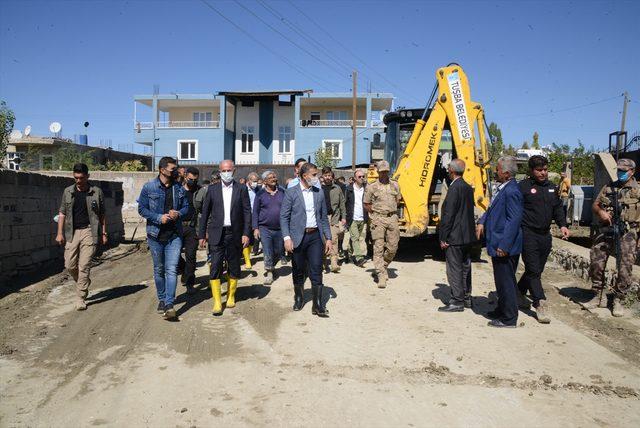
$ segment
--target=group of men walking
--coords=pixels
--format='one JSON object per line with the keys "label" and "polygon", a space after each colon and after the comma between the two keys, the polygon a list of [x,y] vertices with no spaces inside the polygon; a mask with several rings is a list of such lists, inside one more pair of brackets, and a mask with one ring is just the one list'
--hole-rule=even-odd
{"label": "group of men walking", "polygon": [[[377,165],[378,180],[367,185],[365,170],[357,169],[350,184],[343,189],[331,168],[319,168],[301,158],[294,165],[295,177],[287,182],[287,190],[281,187],[275,171],[265,171],[261,177],[252,172],[243,184],[234,179],[235,167],[231,160],[223,160],[210,182],[199,184],[199,171],[191,166],[179,172],[176,159],[163,156],[158,165],[158,176],[144,185],[138,200],[138,213],[147,220],[147,240],[152,257],[159,313],[169,320],[177,319],[174,303],[180,270],[188,293],[194,292],[197,247],[208,248],[213,315],[223,314],[222,283],[228,281],[225,308],[234,308],[243,252],[246,265],[250,265],[249,248],[261,244],[265,263],[265,286],[274,283],[277,262],[287,263],[290,255],[294,293],[294,311],[304,307],[304,282],[309,278],[312,290],[312,313],[321,317],[329,316],[323,296],[323,276],[327,259],[331,273],[339,273],[340,240],[349,232],[349,260],[361,268],[366,260],[368,237],[372,241],[375,278],[379,288],[387,287],[389,265],[395,257],[399,242],[398,209],[401,195],[398,183],[389,179],[389,163],[380,160]],[[519,308],[535,307],[538,322],[550,323],[541,276],[551,249],[551,224],[554,220],[566,240],[569,236],[566,220],[565,188],[560,191],[548,178],[548,160],[541,155],[529,158],[529,177],[519,183],[515,180],[517,166],[515,157],[505,156],[498,159],[496,177],[499,183],[486,212],[475,222],[473,189],[463,178],[466,163],[458,158],[449,162],[447,186],[438,233],[441,248],[445,253],[447,275],[452,296],[440,312],[460,312],[473,307],[471,261],[472,248],[484,237],[492,264],[498,300],[497,308],[488,314],[492,327],[516,327]],[[591,275],[595,297],[582,306],[586,308],[606,307],[608,302],[603,282],[607,258],[616,251],[614,231],[618,231],[621,251],[620,269],[612,290],[612,315],[622,316],[622,301],[631,284],[631,269],[635,261],[640,221],[640,187],[634,178],[635,163],[627,158],[617,161],[618,179],[602,189],[591,207],[602,225],[591,251]],[[75,183],[64,190],[58,217],[57,243],[65,246],[65,265],[77,284],[77,310],[84,310],[90,281],[90,261],[99,243],[107,244],[104,198],[99,187],[90,186],[87,165],[76,164],[73,171]],[[525,271],[517,282],[515,276],[521,254]]]}

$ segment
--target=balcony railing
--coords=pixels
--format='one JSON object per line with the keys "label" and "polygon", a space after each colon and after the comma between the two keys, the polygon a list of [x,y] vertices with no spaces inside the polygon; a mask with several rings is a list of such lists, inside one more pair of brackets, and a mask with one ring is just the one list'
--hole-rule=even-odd
{"label": "balcony railing", "polygon": [[219,121],[165,121],[161,122],[157,122],[157,128],[219,128]]}
{"label": "balcony railing", "polygon": [[134,127],[136,129],[153,129],[153,122],[135,122]]}
{"label": "balcony railing", "polygon": [[[352,127],[352,120],[306,120],[302,119],[304,120],[300,120],[300,126],[303,127]],[[356,127],[366,127],[366,120],[356,120]]]}
{"label": "balcony railing", "polygon": [[384,128],[385,126],[383,120],[377,119],[372,119],[370,123],[370,126],[374,128]]}

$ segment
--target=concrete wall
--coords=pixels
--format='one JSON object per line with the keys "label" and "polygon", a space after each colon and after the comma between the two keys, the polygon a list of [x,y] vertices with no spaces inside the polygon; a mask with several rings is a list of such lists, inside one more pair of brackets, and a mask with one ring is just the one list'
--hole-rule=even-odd
{"label": "concrete wall", "polygon": [[[59,247],[55,241],[57,226],[53,219],[58,212],[64,188],[74,183],[72,178],[48,176],[41,174],[0,170],[0,278],[7,278],[23,272],[32,271],[52,262],[60,264],[63,260],[63,249]],[[104,193],[107,221],[107,227],[110,243],[114,244],[121,242],[124,232],[122,216],[123,192],[121,183],[94,180],[93,184],[100,186]]]}

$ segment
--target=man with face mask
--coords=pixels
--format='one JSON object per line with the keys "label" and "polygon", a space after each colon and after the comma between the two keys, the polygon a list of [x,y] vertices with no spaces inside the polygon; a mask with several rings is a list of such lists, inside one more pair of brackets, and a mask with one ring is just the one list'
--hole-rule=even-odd
{"label": "man with face mask", "polygon": [[264,181],[264,186],[256,198],[253,205],[252,226],[255,240],[261,240],[263,247],[265,271],[265,278],[264,285],[271,285],[274,280],[276,264],[284,254],[283,243],[283,238],[280,225],[280,214],[285,190],[281,188],[277,185],[277,176],[274,171],[268,170],[262,174]]}
{"label": "man with face mask", "polygon": [[292,258],[294,295],[294,311],[300,311],[304,304],[304,283],[307,270],[312,287],[313,296],[312,313],[320,317],[327,317],[328,313],[323,300],[323,274],[322,270],[323,254],[330,254],[332,247],[332,237],[328,219],[324,193],[316,187],[319,180],[317,167],[311,163],[305,163],[300,168],[300,176],[299,185],[288,189],[285,194],[280,215],[280,224],[284,242],[285,250],[293,254]]}
{"label": "man with face mask", "polygon": [[465,170],[465,163],[460,159],[452,159],[448,166],[448,174],[451,181],[442,206],[442,213],[438,231],[440,246],[445,253],[446,261],[446,271],[449,284],[451,288],[451,300],[444,306],[437,309],[441,312],[462,312],[466,308],[472,308],[471,287],[471,244],[476,241],[474,232],[475,226],[473,189],[462,177]]}
{"label": "man with face mask", "polygon": [[[248,193],[250,200],[252,213],[256,196],[259,191],[261,186],[258,184],[259,180],[258,173],[252,172],[247,175],[246,184]],[[257,255],[257,251],[259,247],[259,239],[255,239],[252,233],[250,237],[250,242],[249,246],[243,249],[243,255],[245,262],[245,268],[250,269],[251,267],[251,255]]]}
{"label": "man with face mask", "polygon": [[388,280],[388,267],[394,258],[398,247],[400,235],[397,214],[398,206],[401,196],[398,183],[390,180],[389,175],[390,167],[388,161],[379,161],[377,165],[378,179],[366,187],[363,199],[363,203],[369,215],[371,237],[373,241],[373,261],[376,271],[378,288],[385,288]]}
{"label": "man with face mask", "polygon": [[220,174],[221,182],[209,185],[203,204],[203,209],[199,228],[200,246],[204,248],[207,237],[211,254],[210,284],[213,298],[213,315],[222,315],[221,284],[223,262],[226,261],[229,275],[226,309],[235,307],[235,295],[240,274],[240,260],[242,249],[249,245],[249,236],[251,232],[251,207],[247,187],[234,181],[233,177],[235,169],[233,161],[224,159],[220,164]]}
{"label": "man with face mask", "polygon": [[[599,307],[607,307],[607,296],[604,287],[604,274],[609,256],[620,257],[620,269],[617,273],[616,280],[611,290],[613,294],[612,315],[618,317],[624,314],[622,302],[633,282],[632,269],[635,263],[638,240],[638,231],[640,224],[640,186],[634,177],[636,164],[633,160],[623,158],[617,161],[617,180],[603,187],[592,205],[593,214],[599,221],[600,225],[599,232],[594,238],[590,256],[591,260],[590,275],[594,297],[583,305],[587,310]],[[613,236],[614,192],[616,192],[618,201],[620,218],[624,223],[624,227],[619,236],[621,254],[617,254]]]}
{"label": "man with face mask", "polygon": [[322,169],[322,176],[324,180],[322,187],[325,199],[333,241],[337,244],[333,246],[330,256],[330,268],[331,272],[336,273],[340,271],[340,266],[338,265],[339,253],[339,242],[344,233],[346,222],[346,214],[345,197],[343,192],[339,186],[335,183],[335,174],[329,166]]}
{"label": "man with face mask", "polygon": [[189,204],[185,195],[184,189],[177,181],[177,163],[175,159],[168,157],[162,157],[158,164],[159,173],[158,177],[144,185],[138,200],[138,213],[147,220],[147,240],[154,264],[154,278],[159,302],[157,312],[162,313],[167,320],[173,320],[177,318],[176,312],[173,306],[174,302],[177,282],[177,268],[182,246],[182,220],[187,214],[189,210]]}
{"label": "man with face mask", "polygon": [[523,243],[522,258],[525,266],[525,270],[518,283],[518,295],[519,307],[526,309],[530,306],[524,295],[529,291],[536,313],[538,322],[546,324],[551,322],[547,312],[546,299],[541,281],[541,277],[552,246],[552,237],[550,233],[552,219],[560,229],[564,240],[569,238],[569,231],[567,227],[561,200],[558,195],[556,186],[548,180],[548,160],[545,156],[535,155],[528,160],[529,172],[529,178],[522,180],[519,185],[524,201],[524,207],[522,223]]}
{"label": "man with face mask", "polygon": [[187,167],[185,175],[185,179],[183,185],[189,205],[189,210],[187,215],[182,219],[183,227],[183,246],[185,255],[185,259],[180,258],[179,267],[182,265],[183,273],[183,280],[189,294],[194,294],[196,260],[196,256],[198,245],[197,229],[198,213],[196,209],[195,195],[199,192],[200,188],[198,184],[199,170],[194,167]]}

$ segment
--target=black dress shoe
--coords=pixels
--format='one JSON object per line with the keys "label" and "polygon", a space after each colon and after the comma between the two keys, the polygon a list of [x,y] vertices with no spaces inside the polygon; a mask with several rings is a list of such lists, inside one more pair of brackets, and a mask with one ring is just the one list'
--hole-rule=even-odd
{"label": "black dress shoe", "polygon": [[463,312],[464,310],[464,306],[460,305],[455,305],[449,304],[438,308],[439,313],[440,312]]}
{"label": "black dress shoe", "polygon": [[465,298],[464,303],[464,307],[469,309],[473,308],[473,302],[471,297],[467,298]]}
{"label": "black dress shoe", "polygon": [[497,319],[495,319],[488,322],[488,326],[492,327],[501,328],[516,328],[516,325],[514,325],[506,324],[501,321]]}
{"label": "black dress shoe", "polygon": [[303,286],[295,286],[294,284],[294,301],[293,310],[295,311],[299,311],[303,308],[304,304],[304,293]]}

